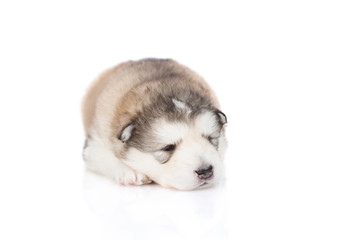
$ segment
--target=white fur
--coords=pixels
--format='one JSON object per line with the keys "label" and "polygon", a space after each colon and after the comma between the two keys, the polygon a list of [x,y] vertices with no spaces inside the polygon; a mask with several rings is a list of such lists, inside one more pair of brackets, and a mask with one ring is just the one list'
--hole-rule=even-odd
{"label": "white fur", "polygon": [[183,102],[173,98],[172,101],[175,105],[175,106],[183,111],[184,111],[188,114],[192,113],[191,112],[191,109]]}
{"label": "white fur", "polygon": [[144,184],[152,182],[148,177],[143,174],[137,172],[130,168],[117,158],[115,156],[108,146],[99,139],[93,139],[88,141],[88,145],[84,151],[84,158],[88,169],[106,176],[112,179],[118,183],[125,185],[139,185]]}
{"label": "white fur", "polygon": [[[163,164],[157,161],[155,157],[160,156],[165,153],[159,150],[153,154],[142,152],[132,147],[127,154],[126,160],[122,161],[115,157],[108,143],[103,142],[97,137],[89,140],[88,145],[84,152],[87,168],[93,171],[103,174],[119,183],[126,185],[139,185],[151,182],[152,180],[164,186],[182,190],[189,190],[205,186],[210,186],[219,181],[223,174],[223,160],[226,143],[224,136],[221,134],[218,150],[204,137],[207,135],[220,134],[216,121],[216,116],[210,112],[205,112],[196,118],[194,124],[168,122],[163,119],[158,119],[154,124],[154,134],[163,145],[170,144],[177,144],[177,148],[169,161]],[[213,178],[206,181],[201,181],[197,176],[196,171],[211,165],[213,166]],[[124,136],[130,137],[130,130]]]}
{"label": "white fur", "polygon": [[[138,172],[144,173],[152,180],[164,186],[184,190],[190,190],[200,187],[205,183],[198,178],[195,171],[207,166],[213,165],[214,176],[211,180],[207,180],[205,186],[210,186],[219,181],[223,174],[223,150],[219,151],[202,135],[212,133],[216,130],[215,125],[216,117],[211,113],[205,113],[198,118],[192,126],[181,123],[171,123],[167,122],[162,119],[157,122],[154,128],[159,137],[168,144],[179,142],[178,146],[170,160],[166,164],[161,164],[149,153],[144,153],[136,149],[131,148],[127,156],[126,164]],[[224,136],[221,136],[220,143],[223,149],[226,144]],[[159,152],[155,154],[161,154]]]}
{"label": "white fur", "polygon": [[189,127],[185,124],[181,123],[176,123],[172,124],[168,123],[163,119],[158,119],[154,124],[155,127],[153,129],[155,135],[162,143],[167,145],[170,144],[178,143],[182,138],[182,133],[187,132]]}

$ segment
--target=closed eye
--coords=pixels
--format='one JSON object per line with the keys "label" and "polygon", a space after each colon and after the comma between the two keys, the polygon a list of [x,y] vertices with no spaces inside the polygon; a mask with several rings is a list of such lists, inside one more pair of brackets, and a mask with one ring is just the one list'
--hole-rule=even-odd
{"label": "closed eye", "polygon": [[218,148],[219,140],[219,136],[217,137],[212,136],[208,135],[210,136],[203,135],[203,137],[207,139],[211,144],[217,148]]}
{"label": "closed eye", "polygon": [[176,144],[171,144],[167,145],[163,148],[158,151],[157,151],[153,153],[156,159],[162,164],[163,164],[169,161],[173,154],[175,149],[176,149]]}
{"label": "closed eye", "polygon": [[176,145],[175,144],[171,144],[166,146],[162,149],[162,151],[169,152],[174,151],[176,147]]}

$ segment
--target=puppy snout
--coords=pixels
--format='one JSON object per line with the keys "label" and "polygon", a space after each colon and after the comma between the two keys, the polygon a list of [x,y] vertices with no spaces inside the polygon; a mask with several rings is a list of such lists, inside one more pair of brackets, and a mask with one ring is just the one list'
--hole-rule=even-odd
{"label": "puppy snout", "polygon": [[198,169],[200,170],[194,171],[196,172],[199,179],[205,180],[210,179],[213,175],[213,166],[211,165],[206,168]]}

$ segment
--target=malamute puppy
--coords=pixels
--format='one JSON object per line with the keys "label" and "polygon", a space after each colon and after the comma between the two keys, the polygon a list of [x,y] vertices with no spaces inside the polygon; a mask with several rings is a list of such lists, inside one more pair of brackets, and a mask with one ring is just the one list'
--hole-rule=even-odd
{"label": "malamute puppy", "polygon": [[91,85],[84,99],[82,109],[84,126],[86,134],[86,142],[83,154],[87,168],[110,178],[121,184],[128,185],[139,185],[149,183],[153,181],[163,186],[183,190],[190,190],[210,186],[218,182],[223,173],[223,161],[226,145],[225,133],[226,115],[219,110],[219,104],[215,95],[205,81],[194,72],[172,60],[146,59],[145,60],[125,62],[105,72]]}

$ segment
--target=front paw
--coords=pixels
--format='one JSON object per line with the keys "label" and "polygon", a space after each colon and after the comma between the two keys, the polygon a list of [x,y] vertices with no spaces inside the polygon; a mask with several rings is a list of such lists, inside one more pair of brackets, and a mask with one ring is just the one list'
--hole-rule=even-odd
{"label": "front paw", "polygon": [[116,182],[120,183],[122,185],[142,185],[151,183],[152,181],[149,177],[143,174],[137,172],[131,169],[125,169],[127,170],[123,170],[119,175],[115,177]]}

